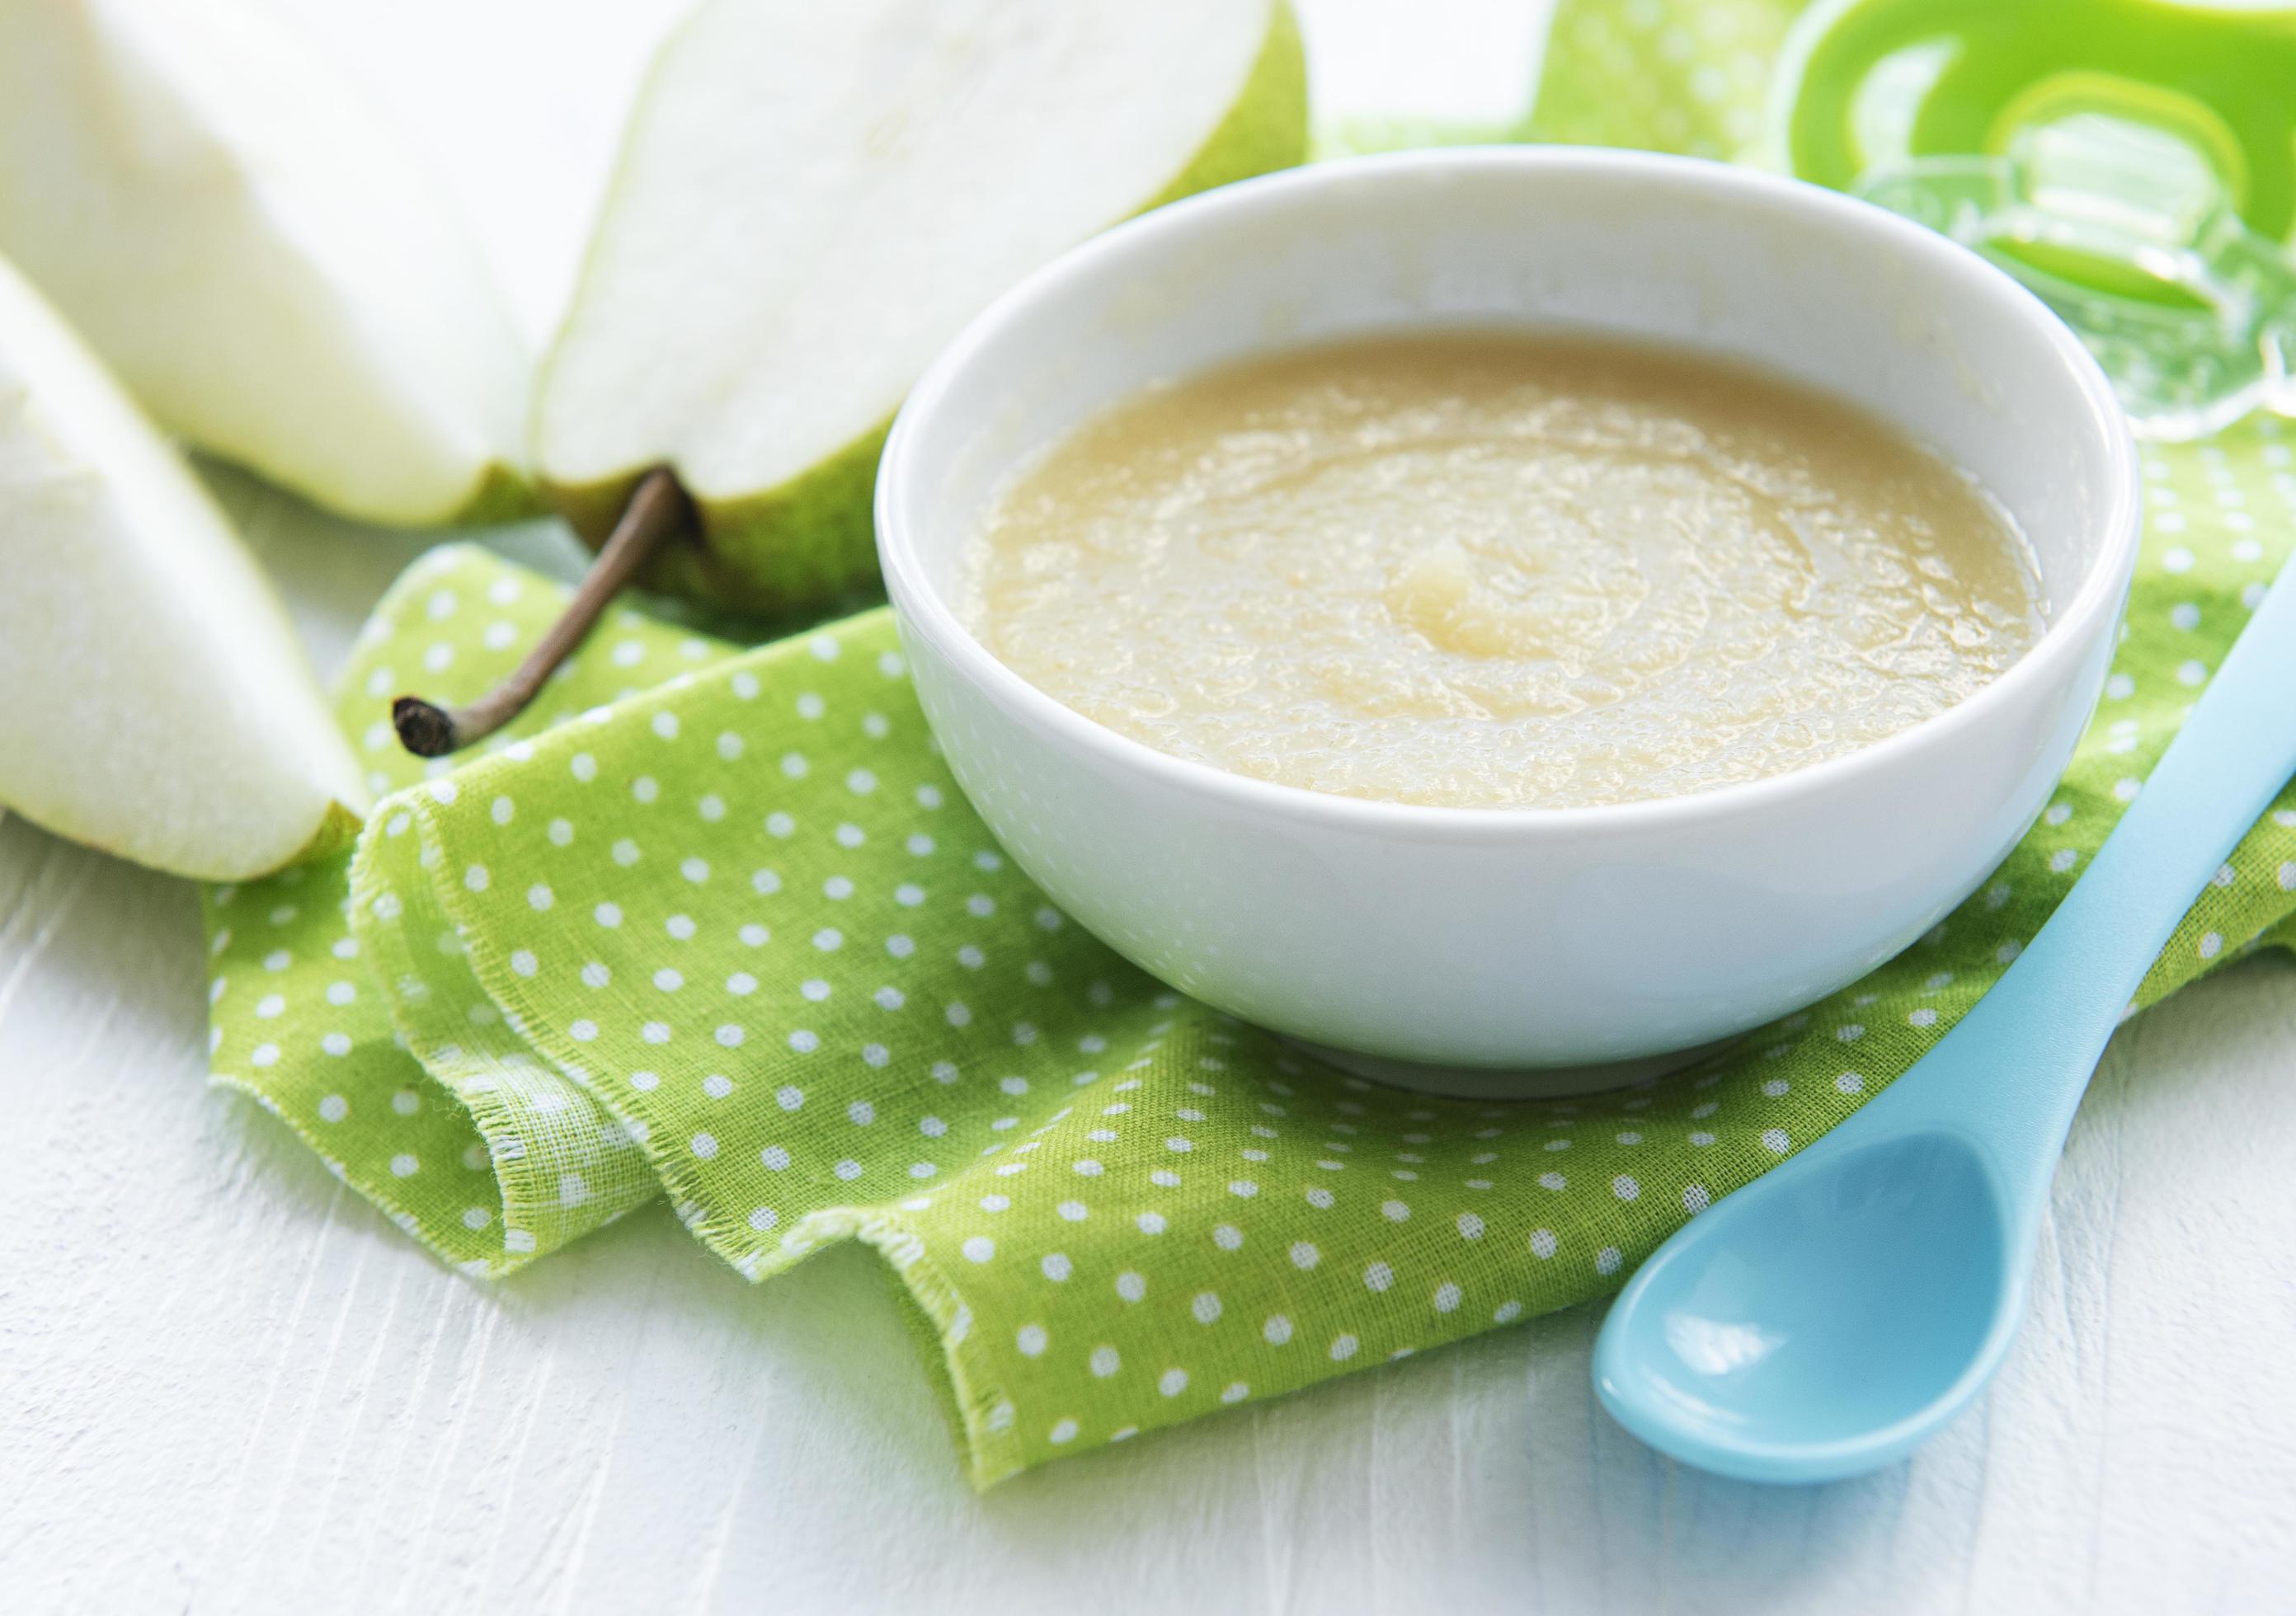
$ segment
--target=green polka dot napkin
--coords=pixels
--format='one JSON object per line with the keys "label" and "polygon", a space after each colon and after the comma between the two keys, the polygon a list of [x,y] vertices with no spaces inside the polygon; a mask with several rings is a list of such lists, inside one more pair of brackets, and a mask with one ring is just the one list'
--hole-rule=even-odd
{"label": "green polka dot napkin", "polygon": [[[882,611],[746,654],[622,611],[606,622],[513,739],[430,779],[389,736],[384,704],[415,672],[451,696],[490,682],[560,604],[560,591],[472,548],[434,551],[381,604],[345,676],[340,716],[388,787],[356,853],[210,896],[216,1081],[253,1093],[420,1241],[476,1274],[501,1274],[660,1194],[718,1255],[761,1280],[838,1238],[860,1238],[894,1267],[926,1324],[977,1481],[1606,1293],[1680,1220],[1849,1114],[1964,1011],[2046,916],[2141,781],[2286,550],[2296,491],[2287,445],[2267,422],[2212,445],[2147,456],[2152,533],[2123,649],[2098,720],[2044,820],[1992,881],[1913,950],[1851,988],[1682,1077],[1578,1102],[1506,1106],[1429,1101],[1313,1069],[1275,1041],[1164,990],[1068,923],[999,853],[935,755]],[[2187,921],[2144,991],[2149,1000],[2239,951],[2296,910],[2296,812],[2281,811],[2253,833]]]}
{"label": "green polka dot napkin", "polygon": [[[1148,979],[1066,920],[1000,853],[934,751],[882,611],[749,652],[618,610],[512,732],[460,766],[423,765],[398,751],[385,709],[406,685],[467,698],[504,673],[561,605],[562,592],[473,548],[433,551],[381,603],[345,672],[337,713],[384,796],[354,852],[209,896],[214,1081],[253,1095],[416,1239],[476,1276],[501,1275],[660,1195],[717,1254],[760,1281],[840,1238],[873,1247],[903,1284],[977,1481],[1606,1294],[1679,1222],[1835,1123],[1908,1065],[1986,989],[2059,901],[2161,752],[2290,547],[2296,474],[2276,421],[2145,457],[2150,529],[2124,641],[2098,717],[2042,821],[1969,903],[1872,976],[1679,1076],[1577,1102],[1498,1105],[1429,1100],[1336,1075]],[[2205,892],[2143,991],[2147,1002],[2275,934],[2296,911],[2296,811],[2283,802]],[[1549,78],[1600,71],[1616,42],[1550,59]],[[1737,68],[1706,86],[1734,106]]]}
{"label": "green polka dot napkin", "polygon": [[1805,0],[1559,0],[1553,20],[1536,103],[1521,135],[1543,141],[1644,148],[1714,159],[1744,158],[1759,147],[1764,133],[1770,65]]}

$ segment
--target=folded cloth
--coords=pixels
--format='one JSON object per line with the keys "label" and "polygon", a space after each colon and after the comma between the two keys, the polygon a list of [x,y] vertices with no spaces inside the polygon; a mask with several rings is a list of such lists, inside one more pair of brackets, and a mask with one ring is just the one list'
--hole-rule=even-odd
{"label": "folded cloth", "polygon": [[[509,737],[451,770],[404,757],[382,717],[387,698],[415,676],[452,696],[490,683],[559,607],[562,592],[474,548],[444,548],[420,560],[380,607],[345,675],[339,713],[387,796],[354,853],[211,894],[215,1081],[254,1094],[418,1240],[477,1275],[500,1274],[665,1191],[701,1242],[756,1279],[833,1240],[858,1237],[890,1262],[928,1326],[975,1481],[1604,1294],[1684,1219],[1829,1128],[1906,1066],[1981,993],[2061,898],[2164,745],[2286,550],[2296,483],[2276,422],[2144,457],[2152,533],[2104,705],[2053,804],[1998,874],[1918,944],[1857,983],[1678,1076],[1573,1102],[1500,1105],[1431,1100],[1342,1077],[1153,982],[1070,923],[1003,857],[935,753],[883,611],[748,652],[618,611]],[[2296,910],[2296,813],[2284,804],[2251,835],[2188,918],[2144,990],[2147,1002],[2241,951]]]}

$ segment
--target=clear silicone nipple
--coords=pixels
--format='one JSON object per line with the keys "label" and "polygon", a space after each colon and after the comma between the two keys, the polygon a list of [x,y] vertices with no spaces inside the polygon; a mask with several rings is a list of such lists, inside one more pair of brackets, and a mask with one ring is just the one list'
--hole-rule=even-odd
{"label": "clear silicone nipple", "polygon": [[[1857,181],[1855,193],[1953,237],[2000,264],[2037,293],[2079,336],[2111,377],[2136,431],[2149,437],[2178,440],[2209,435],[2256,409],[2296,413],[2296,271],[2276,245],[2251,232],[2218,193],[2199,205],[2172,161],[2133,136],[2147,134],[2101,119],[2086,130],[2060,126],[2046,154],[1910,159],[1874,170]],[[2088,175],[2111,188],[2089,188]]]}

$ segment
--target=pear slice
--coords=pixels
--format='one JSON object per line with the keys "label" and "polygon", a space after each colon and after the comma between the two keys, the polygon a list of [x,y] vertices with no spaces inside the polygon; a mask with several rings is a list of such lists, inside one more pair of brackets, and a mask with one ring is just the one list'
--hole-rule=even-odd
{"label": "pear slice", "polygon": [[869,502],[884,432],[908,388],[968,318],[1026,273],[1104,226],[1177,196],[1303,159],[1306,142],[1306,81],[1296,27],[1279,0],[709,0],[666,42],[642,88],[570,313],[538,382],[533,448],[546,491],[594,543],[610,529],[643,473],[667,466],[693,502],[699,530],[665,546],[643,580],[734,610],[767,613],[815,605],[874,577]]}
{"label": "pear slice", "polygon": [[77,337],[14,270],[0,261],[0,802],[53,832],[165,870],[216,880],[256,877],[338,842],[355,828],[366,802],[357,770],[314,683],[294,634],[261,574],[201,486]]}
{"label": "pear slice", "polygon": [[0,0],[0,250],[46,292],[151,414],[168,431],[343,513],[383,524],[418,525],[515,513],[530,502],[520,477],[529,365],[479,250],[407,147],[331,61],[239,0]]}

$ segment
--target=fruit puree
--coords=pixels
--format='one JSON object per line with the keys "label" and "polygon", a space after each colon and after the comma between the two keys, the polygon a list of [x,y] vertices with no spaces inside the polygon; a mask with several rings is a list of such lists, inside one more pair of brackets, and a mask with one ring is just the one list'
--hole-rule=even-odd
{"label": "fruit puree", "polygon": [[1160,750],[1264,780],[1374,800],[1468,807],[1578,807],[1681,795],[1787,771],[1867,746],[1951,706],[2003,673],[2041,633],[2044,610],[2029,551],[2005,514],[1964,474],[1847,402],[1739,363],[1607,339],[1472,330],[1358,340],[1250,361],[1148,390],[1090,420],[1022,467],[996,497],[960,562],[959,609],[992,653],[1073,710]]}

